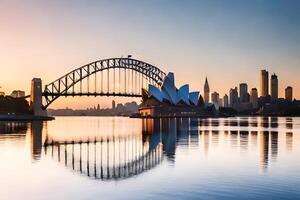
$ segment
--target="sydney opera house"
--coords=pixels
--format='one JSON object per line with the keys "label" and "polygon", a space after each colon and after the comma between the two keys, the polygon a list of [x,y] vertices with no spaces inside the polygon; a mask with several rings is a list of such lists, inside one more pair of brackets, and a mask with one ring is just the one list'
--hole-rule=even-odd
{"label": "sydney opera house", "polygon": [[186,84],[177,89],[175,85],[174,77],[174,73],[168,73],[163,82],[161,89],[153,85],[149,84],[148,90],[142,88],[142,97],[143,101],[139,109],[139,114],[144,117],[201,117],[214,117],[218,115],[218,113],[215,108],[213,104],[205,104],[202,97],[198,91],[189,92],[189,84]]}

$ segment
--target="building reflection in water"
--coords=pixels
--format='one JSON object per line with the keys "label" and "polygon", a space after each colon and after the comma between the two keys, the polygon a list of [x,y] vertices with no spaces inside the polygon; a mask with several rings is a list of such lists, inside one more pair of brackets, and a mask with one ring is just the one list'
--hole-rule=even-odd
{"label": "building reflection in water", "polygon": [[273,128],[277,128],[278,126],[278,117],[271,117],[271,127]]}
{"label": "building reflection in water", "polygon": [[208,155],[210,144],[210,137],[209,130],[204,130],[202,136],[204,148],[204,151],[205,155]]}
{"label": "building reflection in water", "polygon": [[234,130],[232,130],[230,131],[230,135],[231,147],[233,148],[237,148],[238,146],[238,131]]}
{"label": "building reflection in water", "polygon": [[243,150],[247,150],[248,148],[248,142],[249,132],[247,131],[240,131],[240,145]]}
{"label": "building reflection in water", "polygon": [[41,121],[33,121],[32,123],[31,121],[30,131],[31,129],[30,138],[30,143],[31,155],[33,160],[39,160],[41,156],[42,149],[43,143],[43,122]]}
{"label": "building reflection in water", "polygon": [[287,132],[286,135],[286,147],[288,151],[292,151],[293,145],[293,133],[291,132]]}
{"label": "building reflection in water", "polygon": [[286,128],[289,129],[293,129],[293,119],[291,118],[286,118]]}
{"label": "building reflection in water", "polygon": [[199,129],[198,124],[199,122],[197,118],[191,118],[190,121],[189,129],[190,141],[190,145],[188,146],[194,147],[198,147],[199,145]]}
{"label": "building reflection in water", "polygon": [[261,169],[266,170],[268,166],[269,154],[269,132],[267,131],[261,131],[259,134],[259,147],[260,163]]}
{"label": "building reflection in water", "polygon": [[271,137],[271,157],[273,161],[276,161],[278,152],[278,132],[276,131],[271,131],[271,135],[270,133]]}
{"label": "building reflection in water", "polygon": [[260,126],[264,128],[269,128],[270,124],[269,123],[269,117],[263,117],[261,118],[261,122]]}
{"label": "building reflection in water", "polygon": [[[147,171],[157,166],[166,158],[171,164],[175,164],[176,149],[179,145],[181,149],[192,148],[203,148],[205,156],[207,156],[210,148],[218,148],[219,143],[229,142],[231,148],[235,149],[239,148],[244,151],[248,150],[249,146],[254,147],[253,150],[258,150],[259,154],[259,163],[260,169],[265,172],[268,168],[268,164],[277,160],[279,144],[279,132],[275,130],[279,125],[278,118],[274,118],[262,117],[258,123],[256,118],[231,118],[219,120],[220,119],[190,119],[186,118],[182,119],[167,118],[161,119],[145,119],[141,120],[142,126],[142,133],[122,136],[109,136],[68,141],[56,141],[47,137],[47,127],[47,123],[43,123],[39,121],[32,122],[30,126],[30,143],[32,159],[37,160],[41,159],[42,147],[44,146],[45,155],[50,156],[67,167],[79,173],[98,179],[106,180],[127,178]],[[286,148],[291,151],[293,144],[293,132],[287,132],[285,136],[286,138]],[[292,119],[287,118],[285,124],[287,129],[293,129]],[[224,125],[224,131],[219,131],[220,125]],[[258,128],[263,128],[260,132]],[[220,141],[221,137],[225,141]],[[220,136],[222,133],[224,137]]]}
{"label": "building reflection in water", "polygon": [[0,122],[0,135],[7,134],[8,134],[25,135],[28,128],[28,123],[26,122]]}
{"label": "building reflection in water", "polygon": [[258,127],[258,121],[256,117],[254,118],[252,118],[250,123],[251,127]]}

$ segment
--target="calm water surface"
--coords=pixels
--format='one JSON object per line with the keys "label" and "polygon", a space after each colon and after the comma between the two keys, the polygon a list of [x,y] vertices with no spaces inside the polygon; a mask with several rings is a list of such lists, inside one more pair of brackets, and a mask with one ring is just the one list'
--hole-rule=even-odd
{"label": "calm water surface", "polygon": [[20,122],[0,122],[0,199],[7,199],[183,199],[300,199],[300,118],[274,118],[252,117],[217,119],[174,119],[152,120],[133,119],[118,117],[57,117],[55,121],[30,123]]}

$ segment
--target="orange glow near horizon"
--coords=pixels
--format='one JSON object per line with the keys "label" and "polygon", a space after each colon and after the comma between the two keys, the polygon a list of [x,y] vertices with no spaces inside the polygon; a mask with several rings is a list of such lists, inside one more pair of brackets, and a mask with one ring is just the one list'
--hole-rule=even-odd
{"label": "orange glow near horizon", "polygon": [[[226,7],[222,13],[212,10],[220,15],[211,15],[205,11],[205,6],[195,10],[191,4],[185,4],[185,15],[178,15],[177,9],[178,3],[170,5],[164,5],[160,8],[143,2],[136,4],[132,8],[122,4],[128,11],[118,3],[106,2],[94,2],[88,5],[79,2],[70,4],[61,2],[26,3],[17,1],[5,1],[0,9],[0,24],[1,30],[0,45],[0,91],[10,94],[15,89],[24,90],[26,94],[30,94],[30,83],[32,78],[37,77],[42,79],[44,85],[53,81],[74,69],[96,60],[114,57],[125,57],[130,54],[135,58],[149,63],[160,68],[166,72],[174,72],[177,86],[187,83],[190,84],[190,90],[203,92],[205,77],[208,77],[211,92],[217,91],[221,97],[232,88],[244,82],[248,83],[248,90],[254,87],[258,88],[259,71],[266,68],[270,74],[277,73],[279,81],[279,97],[284,97],[284,88],[292,85],[294,98],[300,99],[300,75],[299,42],[299,37],[294,35],[298,30],[297,26],[288,24],[286,16],[280,16],[281,21],[273,20],[272,13],[257,13],[256,17],[250,13],[246,12],[240,16],[233,16],[233,12]],[[70,97],[66,98],[61,97],[49,107],[52,108],[81,108],[92,107],[99,103],[105,107],[110,107],[112,98],[101,97],[77,98]],[[119,102],[138,101],[138,99],[114,98]],[[164,6],[168,6],[170,17],[165,15],[163,11]],[[148,8],[141,12],[130,12],[138,8]],[[196,18],[192,22],[190,17]],[[287,30],[283,34],[280,30]],[[265,21],[260,21],[263,16]],[[108,11],[114,11],[113,15]]]}

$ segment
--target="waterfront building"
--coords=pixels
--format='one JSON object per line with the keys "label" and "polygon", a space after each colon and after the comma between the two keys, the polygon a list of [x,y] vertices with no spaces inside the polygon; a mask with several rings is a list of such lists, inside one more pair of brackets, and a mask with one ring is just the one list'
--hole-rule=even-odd
{"label": "waterfront building", "polygon": [[220,98],[219,100],[219,93],[215,92],[211,94],[211,100],[217,110],[218,110],[220,105],[219,102]]}
{"label": "waterfront building", "polygon": [[273,74],[271,77],[271,97],[275,99],[278,99],[278,79],[276,74]]}
{"label": "waterfront building", "polygon": [[229,105],[228,106],[229,103],[228,96],[226,93],[223,98],[223,107],[228,107]]}
{"label": "waterfront building", "polygon": [[112,109],[115,109],[116,107],[116,103],[113,99],[112,101]]}
{"label": "waterfront building", "polygon": [[293,88],[291,86],[287,86],[289,87],[286,87],[285,92],[285,99],[288,101],[293,101]]}
{"label": "waterfront building", "polygon": [[214,117],[218,116],[219,112],[215,108],[214,104],[204,103],[202,97],[198,91],[190,92],[188,84],[182,85],[179,89],[175,87],[174,74],[169,72],[164,79],[161,87],[157,87],[151,84],[148,85],[148,90],[142,88],[142,102],[139,108],[139,114],[143,117],[157,118],[172,117]]}
{"label": "waterfront building", "polygon": [[210,98],[209,100],[210,94],[210,90],[208,82],[207,77],[206,78],[204,88],[204,101],[205,103],[209,103],[209,102]]}
{"label": "waterfront building", "polygon": [[250,103],[251,103],[253,108],[256,109],[258,108],[258,92],[256,88],[252,88],[251,90],[250,97]]}
{"label": "waterfront building", "polygon": [[234,107],[233,108],[237,106],[239,98],[238,100],[238,89],[236,86],[233,90],[231,87],[229,94],[230,94],[230,107]]}
{"label": "waterfront building", "polygon": [[14,92],[13,90],[10,96],[16,98],[24,97],[25,95],[25,91],[18,90],[14,90]]}
{"label": "waterfront building", "polygon": [[260,96],[265,97],[268,95],[269,95],[269,76],[268,71],[264,70],[261,70],[260,74],[259,83],[260,88],[259,86],[259,88]]}
{"label": "waterfront building", "polygon": [[247,102],[250,100],[247,98],[248,90],[248,85],[246,83],[242,83],[238,86],[240,87],[239,90],[240,98],[241,102]]}

